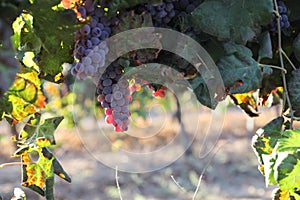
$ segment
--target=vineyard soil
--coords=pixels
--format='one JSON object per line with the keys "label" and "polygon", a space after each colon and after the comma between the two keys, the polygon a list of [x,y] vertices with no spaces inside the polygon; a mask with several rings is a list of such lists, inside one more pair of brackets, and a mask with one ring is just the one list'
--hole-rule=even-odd
{"label": "vineyard soil", "polygon": [[[272,188],[268,188],[264,189],[264,182],[263,177],[257,169],[257,159],[251,148],[251,138],[253,133],[248,132],[246,128],[247,117],[239,110],[235,108],[231,108],[227,111],[223,131],[216,145],[219,149],[211,162],[204,175],[200,188],[198,198],[201,199],[270,199]],[[68,184],[58,178],[56,179],[55,194],[57,200],[85,199],[96,200],[100,200],[119,199],[118,192],[115,180],[115,171],[94,160],[94,158],[87,152],[75,130],[70,130],[60,127],[56,133],[57,141],[59,148],[55,152],[65,169],[72,176],[72,184]],[[199,175],[208,161],[207,159],[199,159],[198,156],[203,136],[200,131],[192,145],[193,155],[183,156],[173,164],[159,171],[142,174],[134,174],[119,172],[119,181],[123,199],[144,200],[174,200],[191,199],[197,184]],[[0,189],[6,200],[11,196],[14,187],[20,187],[21,174],[19,165],[0,169]],[[10,147],[0,151],[1,156],[0,159],[1,163],[7,162],[18,161],[10,158],[10,154],[13,152],[14,148],[9,142],[10,130],[6,123],[2,121],[0,131],[4,138],[0,141],[2,146]],[[266,124],[268,120],[276,116],[276,109],[272,109],[262,112],[262,116],[254,120],[256,129]],[[127,144],[126,148],[135,149],[137,145],[131,142],[127,138],[123,138],[123,145]],[[29,199],[43,199],[31,191],[23,188],[27,194]],[[163,137],[172,137],[172,130],[166,130]],[[208,120],[205,113],[200,120],[203,121]],[[111,138],[117,138],[117,133],[112,133]],[[100,145],[97,153],[101,153],[101,146]],[[174,179],[182,188],[175,184]],[[157,145],[154,140],[151,145]],[[207,142],[210,142],[210,137]]]}

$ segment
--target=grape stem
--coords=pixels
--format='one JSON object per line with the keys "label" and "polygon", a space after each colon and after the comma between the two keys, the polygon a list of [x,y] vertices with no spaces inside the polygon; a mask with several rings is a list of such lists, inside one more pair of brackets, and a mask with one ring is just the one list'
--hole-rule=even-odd
{"label": "grape stem", "polygon": [[290,101],[287,85],[286,76],[284,72],[285,68],[283,60],[283,55],[287,56],[284,52],[282,48],[281,30],[280,23],[280,17],[281,17],[279,13],[278,8],[277,0],[273,0],[273,2],[275,6],[275,13],[277,22],[278,38],[278,47],[280,63],[281,68],[284,69],[281,73],[282,75],[284,91],[285,95],[284,96],[284,100],[282,108],[282,116],[284,111],[285,106],[284,106],[286,102],[284,101],[287,101],[291,118],[290,129],[293,129],[293,123],[294,115],[292,107],[291,100]]}

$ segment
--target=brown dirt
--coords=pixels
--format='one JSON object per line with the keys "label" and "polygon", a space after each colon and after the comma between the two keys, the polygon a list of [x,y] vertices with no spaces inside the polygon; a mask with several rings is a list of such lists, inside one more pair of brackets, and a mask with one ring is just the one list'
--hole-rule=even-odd
{"label": "brown dirt", "polygon": [[[197,199],[271,199],[272,188],[265,188],[264,178],[257,169],[257,160],[251,147],[251,138],[254,132],[246,129],[247,116],[238,109],[231,109],[227,112],[220,137],[213,134],[202,144],[207,127],[203,126],[197,135],[191,146],[192,154],[181,156],[177,161],[166,167],[157,171],[139,174],[122,172],[118,173],[121,191],[124,200],[183,200],[192,199],[200,175],[204,168],[208,165],[201,182]],[[96,160],[86,149],[76,130],[70,130],[60,127],[55,134],[59,148],[54,149],[55,154],[72,178],[71,185],[56,177],[55,192],[56,200],[71,200],[76,199],[101,200],[120,199],[115,180],[115,170],[108,167]],[[107,137],[116,149],[123,149],[135,152],[150,152],[167,144],[175,136],[179,126],[171,119],[167,119],[168,126],[160,131],[156,136],[146,139],[136,138],[126,135],[119,135],[115,133],[108,133]],[[21,173],[19,166],[0,168],[0,190],[6,200],[10,198],[14,187],[20,187]],[[14,147],[9,140],[11,131],[3,121],[0,127],[1,140],[0,163],[17,161],[9,157],[13,152]],[[104,141],[96,141],[93,137],[89,138],[88,132],[96,127],[89,127],[85,136],[90,145],[95,144],[99,146],[93,153],[100,154],[112,147]],[[264,110],[260,118],[254,120],[255,129],[263,125],[276,116],[275,109]],[[208,113],[204,112],[200,116],[200,124],[214,125],[217,121],[210,123]],[[44,199],[29,190],[23,188],[30,200]],[[214,148],[207,157],[201,158],[198,155],[203,155],[201,151],[209,149],[214,144]],[[189,124],[198,122],[192,114],[187,117]],[[140,136],[147,136],[147,132],[139,132]],[[185,124],[187,131],[191,131],[187,123]]]}

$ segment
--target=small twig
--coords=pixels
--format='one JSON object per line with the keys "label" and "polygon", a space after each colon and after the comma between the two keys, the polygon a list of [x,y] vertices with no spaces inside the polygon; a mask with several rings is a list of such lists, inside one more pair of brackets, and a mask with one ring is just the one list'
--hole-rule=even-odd
{"label": "small twig", "polygon": [[286,74],[287,72],[287,70],[281,67],[273,65],[263,64],[259,64],[265,66],[276,69],[281,70]]}
{"label": "small twig", "polygon": [[225,143],[221,144],[215,152],[208,161],[201,173],[199,177],[197,186],[193,196],[193,200],[196,200],[196,198],[198,191],[199,191],[203,176],[205,172],[211,163],[213,159],[218,152],[224,144],[228,143],[227,142],[223,142]]}
{"label": "small twig", "polygon": [[173,175],[171,175],[171,178],[176,185],[177,186],[183,191],[185,192],[186,191],[185,188],[182,187],[175,179]]}
{"label": "small twig", "polygon": [[283,49],[281,49],[282,53],[287,60],[290,64],[295,71],[297,69],[290,59],[289,58]]}
{"label": "small twig", "polygon": [[[281,17],[278,10],[277,0],[273,0],[275,7],[277,23],[278,41],[278,47],[279,53],[280,65],[282,69],[285,69],[283,59],[283,55],[282,42],[281,35],[280,18]],[[289,110],[291,117],[290,129],[293,129],[293,123],[294,115],[292,107],[291,100],[290,100],[287,86],[287,82],[286,77],[284,72],[282,71],[283,86],[284,88],[285,97],[289,107]],[[284,107],[284,104],[282,107],[282,113],[283,115],[285,105]]]}
{"label": "small twig", "polygon": [[22,165],[35,164],[31,162],[26,163],[22,162],[12,162],[10,163],[4,163],[0,165],[0,169],[5,167],[17,165]]}
{"label": "small twig", "polygon": [[119,183],[118,170],[118,166],[116,166],[115,173],[115,178],[117,187],[119,194],[120,200],[123,200],[120,187]]}

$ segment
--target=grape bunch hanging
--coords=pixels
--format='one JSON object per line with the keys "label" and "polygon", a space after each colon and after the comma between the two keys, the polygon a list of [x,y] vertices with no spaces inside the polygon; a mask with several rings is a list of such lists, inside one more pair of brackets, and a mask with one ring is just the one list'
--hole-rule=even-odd
{"label": "grape bunch hanging", "polygon": [[[89,0],[74,6],[79,19],[85,23],[80,29],[75,32],[75,45],[73,53],[76,61],[72,66],[71,73],[79,79],[83,80],[88,77],[93,77],[99,75],[99,71],[105,66],[105,63],[110,61],[109,48],[105,40],[111,36],[115,29],[120,31],[119,23],[123,20],[121,18],[123,13],[110,17],[108,13],[109,7],[107,2],[103,1],[100,2]],[[116,132],[120,132],[127,131],[130,120],[130,114],[129,105],[132,99],[132,84],[130,87],[128,80],[121,77],[124,72],[124,67],[119,63],[119,59],[110,64],[100,75],[97,87],[97,100],[105,110],[106,122],[114,126]],[[153,5],[148,3],[134,7],[134,13],[148,13],[152,18],[153,25],[159,27],[164,27],[171,23],[175,18],[192,11],[203,1],[197,0],[179,0],[164,0],[160,5]],[[147,87],[153,90],[153,96],[161,98],[165,96],[165,92],[166,88],[162,86],[152,86],[149,83]]]}
{"label": "grape bunch hanging", "polygon": [[[290,23],[287,15],[288,11],[288,10],[285,4],[282,0],[277,0],[278,12],[278,13],[280,16],[280,27],[281,29],[285,29],[290,27]],[[277,32],[277,18],[275,14],[274,13],[272,23],[267,26],[267,29],[271,32]],[[275,8],[274,9],[275,11]]]}

